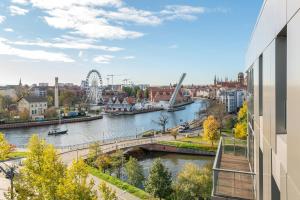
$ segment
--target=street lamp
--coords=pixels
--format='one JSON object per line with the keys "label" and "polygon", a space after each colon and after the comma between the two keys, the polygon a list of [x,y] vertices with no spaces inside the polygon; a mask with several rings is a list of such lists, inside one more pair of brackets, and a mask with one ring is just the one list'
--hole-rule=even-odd
{"label": "street lamp", "polygon": [[13,183],[13,179],[15,175],[16,166],[14,165],[10,166],[5,163],[6,162],[0,162],[6,165],[8,169],[6,170],[2,167],[0,165],[0,173],[1,171],[5,174],[6,178],[10,179],[10,186],[11,184],[10,191],[10,199],[14,200],[12,199],[14,199],[14,194],[13,189],[14,191]]}

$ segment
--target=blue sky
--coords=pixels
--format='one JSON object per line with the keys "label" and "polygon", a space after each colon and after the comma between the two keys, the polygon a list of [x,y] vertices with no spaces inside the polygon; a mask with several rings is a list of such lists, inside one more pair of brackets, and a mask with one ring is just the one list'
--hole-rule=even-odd
{"label": "blue sky", "polygon": [[237,73],[244,70],[244,59],[249,39],[262,3],[262,0],[189,0],[63,0],[5,0],[0,2],[0,85],[11,84],[16,84],[21,76],[23,83],[30,83],[48,82],[53,85],[55,75],[59,76],[60,82],[72,82],[78,84],[83,80],[90,69],[98,69],[102,75],[105,83],[108,74],[117,74],[122,75],[115,78],[115,83],[120,83],[125,77],[136,83],[147,83],[155,85],[175,83],[182,72],[188,73],[184,84],[202,84],[211,83],[215,74],[224,77],[235,78]]}

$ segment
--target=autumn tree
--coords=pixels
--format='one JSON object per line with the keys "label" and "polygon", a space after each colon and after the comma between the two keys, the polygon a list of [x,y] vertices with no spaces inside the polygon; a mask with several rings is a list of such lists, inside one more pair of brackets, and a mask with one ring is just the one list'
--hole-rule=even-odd
{"label": "autumn tree", "polygon": [[0,132],[0,160],[4,160],[8,158],[9,154],[13,151],[13,148],[5,138],[4,134]]}
{"label": "autumn tree", "polygon": [[174,185],[175,191],[175,195],[177,200],[187,200],[185,199],[194,200],[198,200],[199,198],[204,199],[210,199],[212,187],[212,177],[211,179],[212,174],[211,165],[206,165],[205,167],[201,168],[196,165],[191,163],[187,163],[180,172],[177,176],[177,179]]}
{"label": "autumn tree", "polygon": [[99,186],[99,190],[101,193],[101,197],[105,200],[116,200],[118,199],[116,195],[116,192],[114,191],[109,187],[107,185],[105,182],[102,182]]}
{"label": "autumn tree", "polygon": [[94,183],[92,179],[89,182],[87,181],[88,173],[87,167],[85,163],[82,159],[77,160],[79,161],[73,161],[72,166],[67,170],[65,178],[61,181],[61,183],[58,187],[58,199],[63,200],[71,200],[69,199],[76,200],[97,200],[97,195],[95,190],[93,190]]}
{"label": "autumn tree", "polygon": [[172,191],[172,183],[171,174],[168,170],[162,163],[160,159],[155,159],[152,166],[150,170],[149,176],[145,184],[145,190],[154,196],[160,199],[167,198],[171,195]]}
{"label": "autumn tree", "polygon": [[204,136],[205,139],[211,142],[211,146],[213,147],[215,141],[217,141],[219,139],[220,135],[218,134],[219,124],[215,118],[213,117],[215,116],[208,116],[208,118],[203,122]]}
{"label": "autumn tree", "polygon": [[239,123],[241,122],[237,123],[234,130],[234,134],[235,138],[242,139],[246,139],[247,135],[247,124],[245,123]]}
{"label": "autumn tree", "polygon": [[56,109],[57,108],[52,107],[52,108],[47,109],[45,113],[45,118],[49,118],[47,119],[52,118],[57,118],[58,117],[58,113]]}
{"label": "autumn tree", "polygon": [[248,109],[247,104],[248,103],[244,102],[242,107],[240,109],[238,115],[238,122],[235,127],[234,131],[236,139],[237,138],[242,139],[246,139],[247,135],[247,111]]}
{"label": "autumn tree", "polygon": [[222,132],[224,119],[225,118],[226,114],[225,104],[224,104],[220,102],[215,101],[211,101],[207,110],[208,114],[208,116],[211,115],[213,115],[218,122],[219,124],[219,131],[220,137]]}
{"label": "autumn tree", "polygon": [[101,171],[105,173],[108,170],[112,167],[111,165],[112,161],[111,163],[111,157],[107,154],[100,154],[102,155],[98,156],[95,162],[96,167],[98,167]]}
{"label": "autumn tree", "polygon": [[176,141],[178,134],[178,129],[172,129],[170,133],[174,138]]}
{"label": "autumn tree", "polygon": [[19,115],[20,119],[25,120],[29,120],[30,117],[28,109],[25,109],[21,111],[20,110]]}
{"label": "autumn tree", "polygon": [[17,193],[16,195],[17,199],[27,199],[52,200],[59,199],[57,192],[58,187],[61,181],[65,174],[65,167],[59,158],[53,146],[48,144],[43,140],[39,139],[37,135],[33,135],[29,141],[27,158],[24,162],[24,167],[20,168],[20,172],[16,178],[15,183],[15,190]]}
{"label": "autumn tree", "polygon": [[128,161],[125,165],[125,171],[127,175],[128,179],[127,180],[128,183],[137,187],[141,187],[145,178],[144,177],[143,170],[142,166],[141,166],[136,158],[130,157]]}
{"label": "autumn tree", "polygon": [[101,145],[101,143],[99,142],[95,142],[91,144],[90,143],[89,149],[87,161],[90,165],[91,164],[96,160],[98,156],[102,154]]}

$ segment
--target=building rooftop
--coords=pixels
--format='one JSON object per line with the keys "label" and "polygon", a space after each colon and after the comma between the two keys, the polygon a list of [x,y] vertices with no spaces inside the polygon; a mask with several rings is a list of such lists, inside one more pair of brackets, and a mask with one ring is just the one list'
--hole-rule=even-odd
{"label": "building rooftop", "polygon": [[30,103],[39,102],[47,102],[47,98],[43,97],[31,96],[27,96],[22,98],[24,98],[24,99]]}

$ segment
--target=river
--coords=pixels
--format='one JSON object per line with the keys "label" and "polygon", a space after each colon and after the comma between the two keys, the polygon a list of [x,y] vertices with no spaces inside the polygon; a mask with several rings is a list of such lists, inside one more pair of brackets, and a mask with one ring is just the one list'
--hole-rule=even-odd
{"label": "river", "polygon": [[[159,111],[134,115],[120,116],[112,116],[104,115],[103,119],[86,122],[64,124],[38,127],[0,130],[0,132],[3,132],[10,143],[17,145],[26,145],[32,134],[37,134],[48,142],[56,146],[64,146],[80,144],[90,142],[97,140],[105,140],[122,137],[134,136],[147,130],[153,129],[158,130],[161,128],[156,122],[159,118],[161,112],[164,112],[169,117],[169,121],[166,127],[172,127],[187,121],[194,120],[199,109],[205,109],[205,100],[198,100],[191,104],[186,106],[186,109],[176,112]],[[53,128],[61,126],[68,129],[68,134],[56,136],[48,136],[48,131]]]}
{"label": "river", "polygon": [[214,157],[205,156],[193,155],[182,154],[168,153],[156,152],[152,152],[143,159],[139,161],[139,162],[143,168],[144,173],[145,177],[148,177],[150,170],[151,167],[155,158],[160,158],[162,162],[168,169],[171,173],[172,174],[172,178],[175,179],[178,174],[183,168],[184,165],[188,163],[192,163],[196,165],[201,168],[205,166],[207,164],[209,164],[213,162]]}

